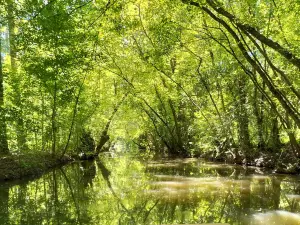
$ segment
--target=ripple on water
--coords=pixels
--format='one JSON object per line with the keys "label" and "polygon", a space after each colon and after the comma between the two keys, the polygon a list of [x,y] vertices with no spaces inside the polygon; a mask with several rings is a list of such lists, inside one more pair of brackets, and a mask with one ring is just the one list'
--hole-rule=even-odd
{"label": "ripple on water", "polygon": [[221,196],[228,193],[229,189],[238,188],[242,192],[248,191],[250,188],[250,180],[235,180],[226,178],[206,177],[186,177],[182,176],[160,175],[153,176],[159,180],[150,183],[150,190],[145,190],[145,194],[157,198],[167,201],[178,201],[183,202],[188,200],[191,201],[196,201],[202,198],[211,198],[208,196]]}
{"label": "ripple on water", "polygon": [[230,188],[234,186],[234,185],[249,186],[251,182],[247,179],[240,180],[236,180],[228,178],[204,177],[187,177],[181,176],[161,175],[155,175],[154,177],[158,178],[159,181],[152,182],[151,185],[154,186],[169,186],[186,188],[193,187],[199,187],[216,188]]}
{"label": "ripple on water", "polygon": [[175,162],[173,163],[150,163],[146,166],[149,168],[168,168],[177,167],[181,164]]}

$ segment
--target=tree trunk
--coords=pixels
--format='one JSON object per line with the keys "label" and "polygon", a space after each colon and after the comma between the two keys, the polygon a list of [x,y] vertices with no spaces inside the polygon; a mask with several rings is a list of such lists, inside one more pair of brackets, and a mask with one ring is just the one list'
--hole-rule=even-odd
{"label": "tree trunk", "polygon": [[279,131],[278,120],[276,115],[273,115],[272,121],[271,125],[272,123],[270,138],[270,142],[269,146],[271,147],[273,153],[274,152],[279,152],[281,145],[280,137],[279,135]]}
{"label": "tree trunk", "polygon": [[69,131],[69,132],[66,144],[61,157],[63,157],[67,151],[68,149],[68,148],[71,138],[73,132],[73,128],[74,126],[77,113],[78,106],[79,102],[79,100],[83,87],[86,76],[85,76],[79,88],[78,93],[76,97],[75,102],[73,109],[73,112],[71,124]]}
{"label": "tree trunk", "polygon": [[[186,0],[182,0],[183,3],[186,3],[197,7],[203,11],[207,14],[214,20],[222,25],[230,34],[235,41],[237,45],[244,57],[253,68],[259,74],[262,79],[266,84],[268,88],[273,95],[279,102],[284,109],[294,121],[299,128],[300,126],[300,114],[297,109],[291,103],[287,97],[283,94],[281,90],[276,87],[271,79],[267,73],[261,69],[260,65],[253,59],[252,55],[249,51],[243,39],[241,39],[237,33],[225,20],[220,17],[215,15],[210,9],[203,5],[201,5],[197,2],[190,1]],[[286,49],[285,49],[277,43],[269,39],[262,35],[255,29],[247,25],[237,22],[235,17],[226,11],[221,7],[217,6],[213,0],[207,0],[206,2],[216,11],[220,14],[226,17],[246,34],[247,36],[252,35],[259,40],[264,44],[272,48],[288,59],[290,63],[291,63],[300,68],[300,60],[294,55]]]}
{"label": "tree trunk", "polygon": [[107,142],[109,139],[108,131],[111,123],[115,115],[120,107],[124,101],[128,94],[129,93],[126,93],[121,100],[116,106],[113,111],[103,131],[102,132],[95,150],[98,155],[101,151],[103,147]]}
{"label": "tree trunk", "polygon": [[[284,57],[292,64],[300,69],[300,58],[299,58],[294,54],[286,48],[285,48],[278,43],[260,33],[257,29],[253,27],[248,24],[240,22],[239,21],[236,17],[228,12],[223,8],[219,5],[216,4],[214,0],[206,0],[206,1],[215,11],[224,16],[227,18],[240,29],[244,32],[250,34],[262,43],[268,46],[280,54]],[[197,6],[200,7],[199,3]]]}
{"label": "tree trunk", "polygon": [[245,58],[258,73],[263,80],[266,84],[271,92],[275,98],[277,98],[281,105],[285,110],[291,117],[294,120],[298,127],[300,127],[300,119],[299,114],[297,111],[291,104],[284,94],[276,87],[274,85],[270,79],[268,74],[260,68],[260,67],[256,62],[249,54],[242,41],[233,29],[223,20],[214,15],[208,8],[204,7],[202,7],[203,10],[216,21],[222,24],[225,28],[232,36],[235,40],[237,44],[237,45]]}
{"label": "tree trunk", "polygon": [[300,147],[295,136],[295,134],[293,130],[293,128],[288,115],[286,115],[286,123],[288,130],[287,128],[287,132],[289,137],[291,147],[295,156],[296,157],[300,157]]}
{"label": "tree trunk", "polygon": [[[264,97],[262,94],[260,95],[259,96],[258,89],[255,85],[254,90],[253,103],[254,113],[254,114],[256,118],[257,139],[257,146],[259,150],[261,150],[265,148],[265,143],[263,133],[263,127],[264,114],[263,109],[264,101]],[[264,89],[264,85],[263,83],[263,87]]]}
{"label": "tree trunk", "polygon": [[9,152],[7,138],[6,120],[4,106],[4,79],[2,68],[2,64],[1,45],[1,36],[0,38],[0,154],[8,154]]}
{"label": "tree trunk", "polygon": [[52,115],[51,119],[52,129],[52,147],[51,153],[53,156],[56,152],[56,147],[57,129],[56,119],[57,109],[57,83],[56,78],[55,76],[54,87],[53,100]]}
{"label": "tree trunk", "polygon": [[185,155],[187,154],[185,148],[184,150],[184,146],[182,138],[181,128],[178,120],[179,118],[179,117],[176,112],[173,101],[170,99],[168,100],[169,104],[172,114],[174,121],[176,137],[176,140],[173,140],[177,143],[174,143],[174,152],[181,155]]}
{"label": "tree trunk", "polygon": [[238,117],[239,127],[239,140],[240,148],[244,154],[246,159],[247,159],[249,155],[249,151],[251,147],[250,141],[249,128],[249,120],[247,110],[247,97],[246,82],[246,78],[243,74],[239,77],[238,84],[239,103],[238,107],[239,107],[238,111],[239,113]]}
{"label": "tree trunk", "polygon": [[254,87],[254,93],[255,91],[254,98],[254,113],[256,118],[257,134],[257,141],[258,141],[257,145],[258,149],[263,149],[264,147],[263,129],[263,116],[262,111],[257,102],[258,100],[259,102],[258,92],[256,87]]}
{"label": "tree trunk", "polygon": [[11,64],[10,77],[12,81],[12,85],[14,96],[13,94],[13,99],[14,103],[18,108],[19,109],[16,121],[17,144],[19,150],[22,151],[28,148],[26,144],[26,136],[24,130],[24,125],[22,107],[21,94],[19,84],[20,86],[20,81],[17,75],[16,53],[15,32],[15,24],[14,7],[14,3],[12,0],[8,0],[6,1],[7,5],[7,17],[8,21],[9,43],[9,47]]}
{"label": "tree trunk", "polygon": [[45,139],[45,99],[44,94],[42,88],[40,90],[41,99],[42,103],[41,108],[42,111],[41,116],[41,141],[42,151],[46,150],[45,149],[46,142]]}

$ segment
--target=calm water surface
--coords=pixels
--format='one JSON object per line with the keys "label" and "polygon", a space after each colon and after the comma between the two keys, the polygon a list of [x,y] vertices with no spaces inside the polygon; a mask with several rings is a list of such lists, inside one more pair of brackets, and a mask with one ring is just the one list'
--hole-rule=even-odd
{"label": "calm water surface", "polygon": [[235,225],[300,225],[300,176],[275,175],[256,168],[246,168],[221,164],[214,164],[195,159],[164,160],[145,162],[129,156],[113,157],[107,155],[94,162],[83,162],[75,163],[50,172],[35,180],[18,183],[0,183],[0,224],[97,224],[101,225],[154,224],[196,224],[217,223]]}

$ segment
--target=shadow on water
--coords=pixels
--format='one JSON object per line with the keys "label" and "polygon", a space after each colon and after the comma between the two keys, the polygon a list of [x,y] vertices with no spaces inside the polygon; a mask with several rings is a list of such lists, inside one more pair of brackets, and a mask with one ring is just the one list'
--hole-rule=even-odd
{"label": "shadow on water", "polygon": [[261,225],[300,225],[300,178],[296,176],[278,176],[256,168],[245,168],[238,166],[208,163],[195,159],[182,159],[153,161],[145,163],[129,156],[116,157],[102,156],[98,160],[74,163],[52,171],[35,180],[21,183],[0,183],[0,224],[104,224],[200,224]]}

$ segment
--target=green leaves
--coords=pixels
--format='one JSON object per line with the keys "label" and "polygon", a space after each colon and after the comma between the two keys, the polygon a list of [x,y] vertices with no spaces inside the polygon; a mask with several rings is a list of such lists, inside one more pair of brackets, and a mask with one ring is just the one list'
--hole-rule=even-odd
{"label": "green leaves", "polygon": [[[2,23],[2,50],[5,62],[4,71],[7,76],[4,81],[7,111],[11,122],[14,115],[25,120],[24,127],[30,148],[49,148],[55,141],[57,149],[63,149],[68,138],[71,142],[69,149],[75,149],[82,131],[86,128],[91,129],[93,137],[98,137],[117,104],[125,93],[129,93],[127,100],[116,114],[108,132],[113,141],[118,138],[141,140],[150,148],[158,151],[179,154],[188,154],[190,147],[199,152],[199,146],[213,147],[215,139],[230,140],[231,144],[240,143],[248,130],[250,142],[254,147],[258,142],[258,135],[267,139],[273,129],[274,119],[270,112],[275,111],[281,125],[278,132],[283,133],[293,131],[294,123],[291,129],[287,129],[286,109],[290,108],[297,115],[299,100],[297,96],[300,80],[296,69],[288,58],[284,59],[281,50],[286,50],[288,55],[299,56],[297,28],[299,8],[294,0],[274,2],[269,0],[202,1],[174,1],[156,0],[148,2],[135,0],[125,1],[53,1],[49,2],[32,0],[20,3],[14,7],[16,55],[17,73],[11,73],[9,37],[6,23]],[[14,129],[8,129],[9,137],[15,137]],[[14,87],[20,87],[19,92],[14,91]],[[5,7],[0,7],[0,11],[5,11]]]}

